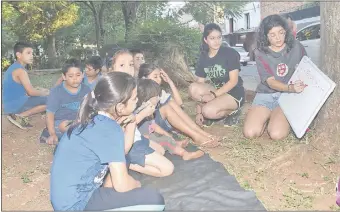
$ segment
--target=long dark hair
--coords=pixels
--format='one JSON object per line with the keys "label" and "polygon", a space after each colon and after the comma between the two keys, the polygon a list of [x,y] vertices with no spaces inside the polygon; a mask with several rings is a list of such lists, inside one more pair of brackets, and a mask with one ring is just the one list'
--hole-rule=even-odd
{"label": "long dark hair", "polygon": [[79,134],[89,125],[87,124],[93,123],[94,118],[98,113],[98,111],[103,111],[107,112],[111,114],[117,115],[116,106],[119,102],[124,104],[131,98],[132,92],[136,87],[137,84],[136,79],[128,74],[120,72],[110,72],[112,73],[105,74],[100,78],[94,90],[85,96],[81,104],[76,120],[72,124],[68,130],[67,134],[69,138],[75,128],[80,127]]}
{"label": "long dark hair", "polygon": [[149,64],[145,63],[141,65],[139,70],[138,77],[139,79],[140,77],[140,79],[144,77],[147,78],[155,69],[159,69],[159,67],[158,66],[154,64]]}
{"label": "long dark hair", "polygon": [[268,38],[268,34],[270,30],[274,27],[276,27],[281,26],[286,32],[285,38],[285,42],[288,48],[287,49],[288,52],[292,49],[294,45],[295,39],[289,27],[287,22],[284,18],[279,15],[271,15],[269,16],[268,16],[262,20],[259,28],[259,32],[257,40],[257,48],[261,51],[267,53],[268,53],[268,48],[270,44]]}
{"label": "long dark hair", "polygon": [[205,25],[202,38],[202,43],[200,49],[201,52],[208,53],[209,49],[209,47],[204,40],[204,39],[208,39],[207,38],[211,32],[215,30],[221,32],[222,34],[222,31],[219,25],[218,25],[214,23],[210,23],[206,25]]}
{"label": "long dark hair", "polygon": [[141,106],[144,103],[142,102],[146,102],[150,99],[161,94],[161,88],[158,83],[150,79],[140,79],[138,82],[137,95],[138,97],[137,108]]}

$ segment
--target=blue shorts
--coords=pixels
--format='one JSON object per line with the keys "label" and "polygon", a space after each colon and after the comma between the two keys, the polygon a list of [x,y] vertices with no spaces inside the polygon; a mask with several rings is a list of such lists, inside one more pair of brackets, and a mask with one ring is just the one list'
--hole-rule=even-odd
{"label": "blue shorts", "polygon": [[24,104],[20,109],[14,112],[16,114],[24,112],[37,106],[42,105],[46,105],[47,103],[47,96],[30,96]]}
{"label": "blue shorts", "polygon": [[168,132],[172,131],[173,129],[173,128],[169,122],[161,116],[160,109],[157,109],[154,114],[155,122],[158,125],[163,129]]}
{"label": "blue shorts", "polygon": [[58,138],[60,139],[62,137],[63,133],[60,131],[59,126],[63,121],[67,121],[65,120],[55,120],[54,124],[55,132]]}
{"label": "blue shorts", "polygon": [[263,106],[267,108],[272,111],[273,110],[279,106],[278,100],[281,94],[280,92],[275,92],[277,93],[257,93],[253,101],[252,105],[255,106]]}
{"label": "blue shorts", "polygon": [[143,167],[145,166],[145,156],[150,154],[154,152],[154,151],[150,146],[150,140],[142,136],[141,140],[135,142],[132,146],[129,152],[126,156],[126,163],[128,167],[130,163],[131,164],[135,164],[139,165]]}

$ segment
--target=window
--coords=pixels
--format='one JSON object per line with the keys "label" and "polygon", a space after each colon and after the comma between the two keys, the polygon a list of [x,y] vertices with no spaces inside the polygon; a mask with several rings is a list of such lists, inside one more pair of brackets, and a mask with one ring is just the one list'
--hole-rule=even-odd
{"label": "window", "polygon": [[246,13],[245,16],[245,29],[250,29],[250,17],[249,13]]}
{"label": "window", "polygon": [[297,33],[297,40],[301,41],[317,39],[320,39],[320,24],[318,24],[306,28],[302,30]]}
{"label": "window", "polygon": [[230,18],[229,21],[229,29],[230,33],[233,33],[234,31],[234,26],[233,22],[234,22],[233,18]]}

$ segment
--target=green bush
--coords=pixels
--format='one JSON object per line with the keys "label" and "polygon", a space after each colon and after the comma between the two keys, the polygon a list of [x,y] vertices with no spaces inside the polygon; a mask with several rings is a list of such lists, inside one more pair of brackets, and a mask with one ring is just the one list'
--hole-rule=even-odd
{"label": "green bush", "polygon": [[160,56],[165,56],[169,53],[169,49],[173,48],[177,48],[183,54],[188,65],[194,64],[199,53],[199,48],[201,40],[201,34],[198,29],[192,29],[169,20],[163,19],[165,20],[158,20],[146,22],[136,26],[135,32],[131,37],[131,41],[129,44],[129,48],[139,48],[143,50],[147,53],[147,58],[152,60],[159,59]]}

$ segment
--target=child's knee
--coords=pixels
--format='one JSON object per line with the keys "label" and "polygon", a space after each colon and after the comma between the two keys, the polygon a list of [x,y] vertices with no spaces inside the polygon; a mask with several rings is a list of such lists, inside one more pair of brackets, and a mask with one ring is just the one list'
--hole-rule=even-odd
{"label": "child's knee", "polygon": [[164,166],[162,166],[161,171],[163,177],[169,176],[173,173],[174,169],[174,166],[172,162],[168,160],[168,163],[164,164]]}

